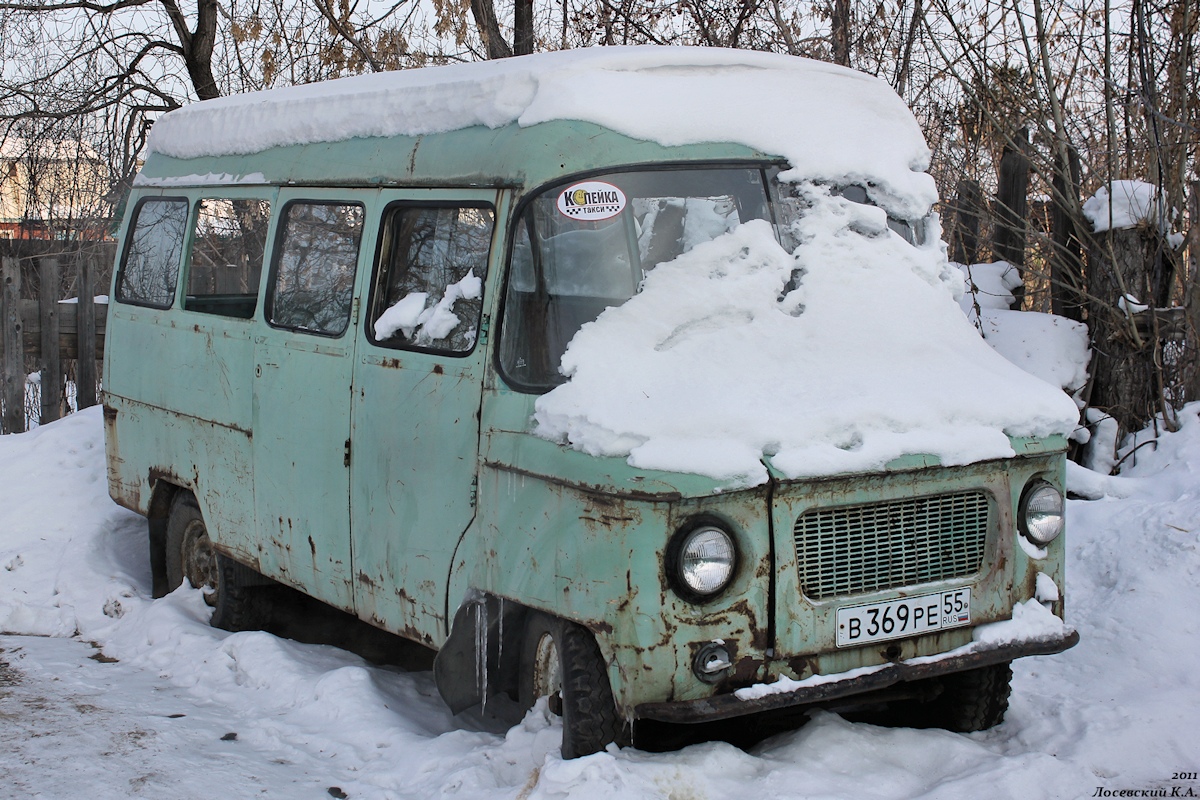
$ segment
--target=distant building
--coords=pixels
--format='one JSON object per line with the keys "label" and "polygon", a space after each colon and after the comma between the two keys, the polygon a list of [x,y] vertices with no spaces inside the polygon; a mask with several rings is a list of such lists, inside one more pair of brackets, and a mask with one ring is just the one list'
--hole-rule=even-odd
{"label": "distant building", "polygon": [[90,145],[78,141],[40,142],[9,136],[0,141],[0,239],[49,240],[101,240],[111,238],[112,203],[109,198],[109,169]]}

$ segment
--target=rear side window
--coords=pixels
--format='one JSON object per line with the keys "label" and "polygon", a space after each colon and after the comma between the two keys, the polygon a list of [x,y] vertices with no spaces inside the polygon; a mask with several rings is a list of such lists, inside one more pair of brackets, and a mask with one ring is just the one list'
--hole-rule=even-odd
{"label": "rear side window", "polygon": [[184,309],[232,317],[249,318],[254,315],[270,217],[270,202],[258,199],[221,199],[203,199],[198,204],[187,274],[187,290],[184,302]]}
{"label": "rear side window", "polygon": [[273,326],[326,335],[340,335],[346,330],[350,316],[356,269],[363,227],[364,209],[361,204],[324,202],[291,202],[284,209],[273,262],[273,274],[266,317]]}
{"label": "rear side window", "polygon": [[418,349],[446,353],[465,353],[474,349],[482,308],[482,292],[494,227],[494,212],[490,207],[474,206],[417,207],[409,205],[395,205],[385,210],[370,318],[370,341],[385,347]]}
{"label": "rear side window", "polygon": [[124,302],[162,308],[168,307],[173,304],[188,220],[189,202],[182,198],[153,198],[142,201],[136,208],[134,218],[128,229],[117,289],[117,300]]}

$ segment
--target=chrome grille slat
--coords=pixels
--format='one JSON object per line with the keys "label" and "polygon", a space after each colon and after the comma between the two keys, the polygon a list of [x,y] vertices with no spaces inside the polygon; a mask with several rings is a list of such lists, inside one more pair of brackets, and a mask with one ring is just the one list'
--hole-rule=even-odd
{"label": "chrome grille slat", "polygon": [[984,491],[974,491],[861,505],[812,509],[795,521],[794,536],[803,594],[813,599],[865,593],[973,575],[981,566],[989,524],[989,503]]}

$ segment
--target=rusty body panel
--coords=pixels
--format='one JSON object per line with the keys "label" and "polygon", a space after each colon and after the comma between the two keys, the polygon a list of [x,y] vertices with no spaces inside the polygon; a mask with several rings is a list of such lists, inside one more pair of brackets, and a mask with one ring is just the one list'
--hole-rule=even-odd
{"label": "rusty body panel", "polygon": [[[676,721],[698,721],[875,690],[893,684],[1024,655],[1056,652],[1074,644],[1075,634],[1022,651],[1007,647],[946,662],[942,667],[901,665],[971,645],[973,625],[1010,618],[1013,604],[1031,599],[1039,572],[1062,586],[1063,542],[1055,540],[1041,559],[1033,559],[1016,541],[1015,515],[1022,488],[1036,475],[1062,486],[1062,453],[1040,450],[1027,457],[954,468],[901,464],[894,472],[809,481],[780,480],[750,490],[720,491],[699,478],[634,470],[619,459],[590,459],[573,464],[577,453],[507,430],[502,405],[520,401],[500,391],[485,403],[485,451],[480,483],[480,505],[492,509],[474,543],[478,556],[458,559],[478,567],[460,583],[561,615],[593,629],[609,661],[609,678],[626,714]],[[981,490],[989,499],[987,545],[980,571],[961,578],[825,600],[808,599],[800,584],[792,525],[805,510],[967,490]],[[954,586],[972,589],[972,626],[846,649],[836,647],[834,614],[839,606],[916,595]],[[698,516],[720,520],[735,536],[739,552],[738,572],[730,588],[711,600],[699,603],[682,599],[671,588],[663,565],[667,542],[672,533]],[[786,678],[796,680],[889,665],[888,670],[866,681],[841,683],[841,695],[831,689],[783,694],[768,702],[747,705],[729,698],[736,689]],[[716,684],[700,680],[691,668],[698,649],[717,639],[729,649],[733,668]],[[523,571],[504,568],[514,562],[529,565]]]}
{"label": "rusty body panel", "polygon": [[[488,355],[486,329],[471,352],[455,354],[398,350],[368,340],[359,344],[353,380],[350,492],[354,567],[371,581],[356,584],[355,609],[361,618],[395,629],[432,647],[441,647],[450,631],[445,583],[458,542],[475,518],[480,406]],[[380,200],[386,204],[480,203],[500,216],[507,211],[507,196],[495,190],[385,190]],[[497,269],[486,273],[486,296],[497,295],[502,271]],[[502,261],[503,237],[492,236],[491,262]]]}
{"label": "rusty body panel", "polygon": [[967,653],[951,655],[943,659],[912,663],[902,661],[892,662],[866,675],[822,683],[816,683],[808,687],[743,699],[731,693],[685,702],[647,703],[637,706],[637,717],[680,723],[720,720],[742,715],[801,705],[816,705],[863,696],[865,700],[897,684],[914,682],[962,671],[1010,661],[1021,657],[1056,654],[1074,646],[1079,641],[1079,633],[1072,631],[1060,637],[986,647]]}
{"label": "rusty body panel", "polygon": [[[562,122],[281,148],[245,157],[152,158],[130,206],[156,196],[187,199],[191,212],[211,196],[260,199],[273,205],[261,276],[252,317],[236,318],[185,307],[187,242],[180,242],[174,299],[163,307],[120,300],[120,270],[115,273],[105,357],[105,421],[109,492],[117,502],[150,517],[159,548],[172,492],[193,492],[217,551],[386,630],[456,654],[437,668],[437,681],[470,683],[488,670],[511,673],[526,613],[536,611],[578,623],[594,633],[621,714],[693,722],[797,703],[820,702],[960,669],[1071,646],[1074,634],[1022,647],[970,649],[975,625],[1011,618],[1014,605],[1036,597],[1040,575],[1060,590],[1052,612],[1064,616],[1064,538],[1040,549],[1023,545],[1015,523],[1022,491],[1036,478],[1063,490],[1064,441],[1013,441],[1015,458],[950,468],[924,456],[908,456],[876,474],[790,482],[774,471],[766,484],[734,491],[704,476],[636,469],[622,459],[595,457],[531,434],[536,395],[514,389],[497,373],[498,343],[488,327],[501,318],[505,271],[521,189],[567,176],[634,164],[738,162],[760,167],[778,160],[740,146],[711,144],[672,148],[634,140],[589,124]],[[366,310],[379,286],[387,207],[488,207],[495,220],[471,347],[458,351],[378,344]],[[801,576],[797,523],[809,512],[908,502],[964,492],[977,497],[986,526],[979,566],[969,573],[814,597]],[[292,202],[354,205],[362,210],[362,238],[341,268],[352,273],[344,331],[275,327],[267,315],[281,234],[280,210]],[[838,608],[962,588],[972,591],[971,624],[950,630],[850,647],[836,641]],[[708,599],[687,598],[673,583],[668,546],[681,531],[700,523],[724,527],[737,548],[736,568],[729,586]],[[779,680],[834,676],[867,667],[871,674],[750,702],[736,700],[736,689]],[[698,677],[696,664],[707,646],[719,641],[729,655],[729,668],[714,681]],[[209,185],[200,175],[254,176],[262,184]],[[455,692],[455,707],[487,696],[478,688]]]}

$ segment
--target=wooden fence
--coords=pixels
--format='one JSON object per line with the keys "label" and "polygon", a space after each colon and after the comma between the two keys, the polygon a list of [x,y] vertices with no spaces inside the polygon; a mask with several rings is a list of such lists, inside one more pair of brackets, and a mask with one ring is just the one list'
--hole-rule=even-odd
{"label": "wooden fence", "polygon": [[[22,261],[16,257],[0,257],[0,319],[3,329],[0,351],[0,433],[23,432],[34,419],[43,424],[58,419],[65,413],[97,404],[98,363],[102,360],[107,304],[94,302],[98,281],[107,272],[104,251],[66,255],[41,255],[34,260],[39,290],[35,299],[22,298]],[[34,372],[40,374],[33,394],[39,408],[27,409],[27,376]],[[64,301],[59,298],[64,277],[71,277],[72,270],[75,299]]]}

